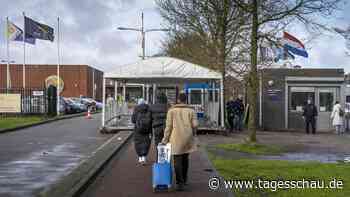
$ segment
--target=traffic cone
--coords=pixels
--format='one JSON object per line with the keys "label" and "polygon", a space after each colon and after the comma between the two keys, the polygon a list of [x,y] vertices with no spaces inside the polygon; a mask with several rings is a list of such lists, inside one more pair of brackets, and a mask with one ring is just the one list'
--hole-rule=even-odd
{"label": "traffic cone", "polygon": [[91,116],[90,109],[88,109],[86,117],[86,119],[91,119],[92,117]]}

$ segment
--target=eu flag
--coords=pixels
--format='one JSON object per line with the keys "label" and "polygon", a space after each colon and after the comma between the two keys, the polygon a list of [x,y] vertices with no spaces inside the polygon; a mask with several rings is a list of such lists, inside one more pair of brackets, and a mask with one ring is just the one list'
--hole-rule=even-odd
{"label": "eu flag", "polygon": [[54,39],[54,30],[53,28],[49,26],[35,21],[30,18],[26,17],[25,18],[25,37],[28,38],[28,37],[36,39],[48,40],[53,41]]}

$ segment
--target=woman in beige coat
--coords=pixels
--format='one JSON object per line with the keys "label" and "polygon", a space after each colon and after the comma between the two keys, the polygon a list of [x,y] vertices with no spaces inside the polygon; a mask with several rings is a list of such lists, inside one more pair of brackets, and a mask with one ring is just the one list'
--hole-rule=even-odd
{"label": "woman in beige coat", "polygon": [[180,104],[175,105],[169,110],[167,114],[166,127],[164,132],[164,136],[162,140],[163,145],[170,142],[172,149],[172,153],[174,161],[174,165],[176,177],[177,190],[182,191],[187,183],[187,175],[189,163],[189,154],[197,149],[194,140],[194,134],[195,130],[198,126],[197,117],[195,111],[191,107],[186,104],[187,98],[186,94],[180,94],[179,97]]}

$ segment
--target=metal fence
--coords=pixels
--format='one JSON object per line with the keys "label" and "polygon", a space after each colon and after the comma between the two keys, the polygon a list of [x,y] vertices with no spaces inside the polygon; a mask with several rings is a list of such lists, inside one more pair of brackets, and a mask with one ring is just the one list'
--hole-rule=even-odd
{"label": "metal fence", "polygon": [[20,104],[21,108],[21,112],[17,113],[10,113],[0,112],[1,117],[2,116],[23,115],[34,115],[47,114],[48,106],[48,102],[46,90],[45,88],[14,88],[8,89],[4,88],[0,88],[0,94],[20,94],[21,96],[21,102]]}

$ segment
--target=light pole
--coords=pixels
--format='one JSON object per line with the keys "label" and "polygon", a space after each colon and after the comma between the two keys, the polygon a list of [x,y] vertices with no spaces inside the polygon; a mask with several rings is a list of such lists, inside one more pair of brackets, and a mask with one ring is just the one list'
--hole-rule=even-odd
{"label": "light pole", "polygon": [[15,63],[15,61],[13,61],[1,60],[1,63],[7,63],[6,74],[6,81],[7,79],[6,84],[7,91],[10,87],[10,65],[11,63]]}
{"label": "light pole", "polygon": [[142,11],[141,18],[141,28],[133,28],[123,27],[119,27],[116,29],[121,30],[137,31],[141,33],[142,39],[142,58],[144,61],[145,57],[145,35],[147,32],[158,31],[169,31],[169,29],[161,29],[163,28],[155,29],[146,29],[145,31],[144,26],[144,15]]}

